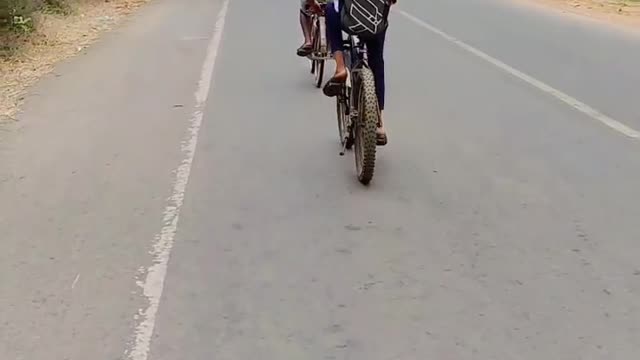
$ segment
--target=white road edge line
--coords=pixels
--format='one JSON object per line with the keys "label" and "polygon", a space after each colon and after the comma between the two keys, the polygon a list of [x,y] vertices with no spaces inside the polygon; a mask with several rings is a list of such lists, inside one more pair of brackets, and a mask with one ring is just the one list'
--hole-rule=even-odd
{"label": "white road edge line", "polygon": [[183,159],[175,171],[176,176],[171,195],[167,200],[163,216],[163,226],[154,239],[152,254],[153,258],[153,263],[147,270],[145,281],[137,283],[142,289],[148,303],[146,308],[140,309],[136,318],[135,338],[133,346],[126,356],[131,360],[147,360],[149,356],[151,341],[155,326],[156,318],[167,272],[167,267],[178,226],[180,213],[189,179],[197,145],[199,132],[203,119],[203,112],[210,92],[216,60],[218,55],[230,0],[225,0],[218,15],[212,37],[208,47],[206,56],[195,95],[195,108],[190,119],[186,137],[181,144]]}
{"label": "white road edge line", "polygon": [[561,91],[543,82],[512,67],[493,57],[470,45],[450,35],[428,23],[400,9],[394,9],[395,12],[403,16],[418,25],[454,44],[466,51],[480,58],[513,76],[546,93],[554,97],[584,114],[625,135],[631,138],[637,139],[640,138],[640,132],[608,116],[584,103]]}

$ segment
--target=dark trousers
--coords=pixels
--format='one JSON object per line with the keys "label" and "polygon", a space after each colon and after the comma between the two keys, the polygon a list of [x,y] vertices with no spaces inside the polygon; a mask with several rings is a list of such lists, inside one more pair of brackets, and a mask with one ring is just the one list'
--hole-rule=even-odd
{"label": "dark trousers", "polygon": [[[385,77],[384,54],[384,47],[386,31],[373,38],[364,40],[367,50],[368,62],[374,76],[378,101],[380,110],[384,110],[385,100]],[[333,53],[344,50],[342,31],[342,27],[340,17],[340,11],[336,11],[331,1],[326,7],[325,17],[326,15],[326,35],[331,47]],[[340,9],[345,2],[340,1]]]}

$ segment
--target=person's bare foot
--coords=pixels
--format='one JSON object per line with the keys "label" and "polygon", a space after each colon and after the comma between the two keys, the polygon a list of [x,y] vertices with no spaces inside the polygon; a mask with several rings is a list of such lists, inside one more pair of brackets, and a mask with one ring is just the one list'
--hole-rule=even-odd
{"label": "person's bare foot", "polygon": [[342,69],[336,69],[336,71],[333,76],[332,79],[338,82],[345,82],[347,78],[347,73],[348,75],[346,68]]}
{"label": "person's bare foot", "polygon": [[386,134],[384,123],[383,111],[380,111],[378,127],[377,131],[382,134]]}
{"label": "person's bare foot", "polygon": [[345,63],[344,53],[342,51],[338,51],[333,53],[336,64],[336,69],[334,74],[332,80],[336,82],[343,83],[346,81],[348,72]]}
{"label": "person's bare foot", "polygon": [[378,126],[376,130],[376,135],[377,145],[382,146],[386,145],[388,141],[387,133],[384,124],[383,118],[382,111],[380,113],[380,117]]}
{"label": "person's bare foot", "polygon": [[325,85],[323,88],[323,92],[326,96],[330,97],[334,97],[339,95],[343,88],[348,76],[347,68],[344,65],[344,59],[342,53],[335,53],[336,61],[337,65],[336,67],[336,71],[332,77]]}

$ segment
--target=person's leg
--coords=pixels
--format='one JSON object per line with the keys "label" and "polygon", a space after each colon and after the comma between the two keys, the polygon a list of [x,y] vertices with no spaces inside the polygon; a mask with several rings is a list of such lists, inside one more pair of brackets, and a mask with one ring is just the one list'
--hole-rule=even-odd
{"label": "person's leg", "polygon": [[366,43],[368,56],[368,62],[375,78],[376,90],[380,111],[384,110],[385,102],[385,74],[384,51],[384,47],[386,32],[383,32],[375,38],[367,41]]}
{"label": "person's leg", "polygon": [[[384,52],[384,46],[386,35],[386,31],[385,31],[373,39],[367,41],[366,43],[368,55],[368,62],[374,76],[377,96],[380,112],[380,122],[378,130],[379,138],[379,143],[386,143],[386,131],[384,127],[383,116],[382,116],[385,105],[385,75]],[[384,142],[382,139],[384,136]]]}
{"label": "person's leg", "polygon": [[297,50],[297,55],[303,57],[308,56],[312,51],[312,43],[311,28],[312,26],[311,17],[306,11],[306,0],[301,0],[300,19],[300,23],[302,30],[304,38],[304,42]]}
{"label": "person's leg", "polygon": [[347,73],[344,55],[344,47],[342,33],[342,29],[340,17],[340,8],[336,9],[334,2],[330,1],[327,5],[325,10],[326,28],[326,34],[336,65],[335,72],[333,76],[325,86],[324,91],[325,95],[330,96],[337,96],[343,84],[347,78]]}

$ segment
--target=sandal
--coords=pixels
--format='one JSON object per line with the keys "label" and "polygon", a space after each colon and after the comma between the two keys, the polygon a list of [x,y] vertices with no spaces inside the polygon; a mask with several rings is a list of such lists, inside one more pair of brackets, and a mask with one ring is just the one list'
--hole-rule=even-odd
{"label": "sandal", "polygon": [[311,54],[313,50],[313,46],[310,44],[304,44],[298,48],[297,51],[297,55],[301,57],[306,57],[310,55]]}
{"label": "sandal", "polygon": [[388,142],[388,138],[386,133],[376,132],[376,145],[379,146],[385,146]]}

